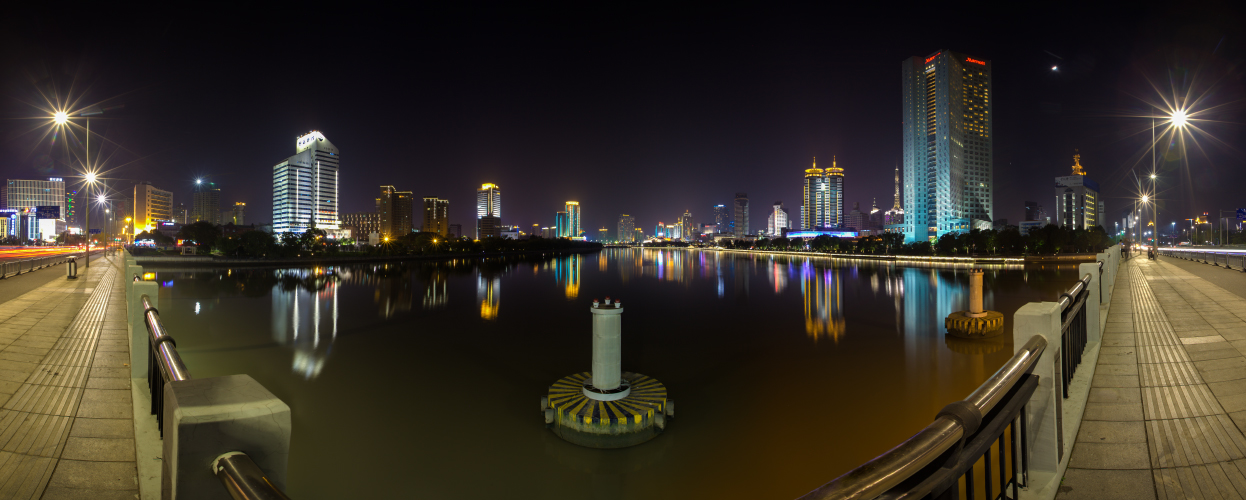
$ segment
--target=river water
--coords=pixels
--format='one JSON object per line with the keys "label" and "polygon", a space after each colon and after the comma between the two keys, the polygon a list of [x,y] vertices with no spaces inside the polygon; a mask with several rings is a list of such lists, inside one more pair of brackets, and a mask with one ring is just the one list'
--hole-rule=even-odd
{"label": "river water", "polygon": [[[1011,314],[1025,302],[1053,300],[1077,279],[1075,267],[986,266],[984,306],[1007,313],[1006,333],[994,341],[968,342],[946,337],[942,320],[948,313],[967,308],[968,265],[938,266],[672,249],[608,249],[592,254],[288,269],[156,270],[161,284],[160,311],[194,377],[248,373],[292,407],[293,431],[287,491],[293,498],[591,498],[622,499],[731,498],[792,499],[891,448],[929,423],[943,405],[965,397],[1012,355]],[[623,369],[653,376],[665,384],[678,412],[665,433],[640,446],[618,450],[587,449],[561,441],[545,428],[538,402],[552,381],[591,368],[591,299],[607,296],[623,300]]]}

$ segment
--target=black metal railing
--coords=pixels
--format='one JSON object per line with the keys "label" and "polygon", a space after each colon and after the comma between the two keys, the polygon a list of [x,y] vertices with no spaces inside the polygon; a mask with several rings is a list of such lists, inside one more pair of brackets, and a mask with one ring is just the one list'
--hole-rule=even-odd
{"label": "black metal railing", "polygon": [[[155,415],[163,439],[164,385],[169,382],[190,380],[191,376],[177,351],[175,341],[161,322],[158,310],[152,306],[150,297],[144,293],[139,299],[143,308],[143,320],[149,334],[148,353],[148,380],[151,397],[151,413]],[[212,473],[218,477],[232,498],[239,500],[288,500],[287,496],[274,485],[245,453],[236,451],[221,455],[213,462]]]}
{"label": "black metal railing", "polygon": [[947,405],[927,427],[891,450],[801,497],[806,500],[938,499],[977,498],[977,491],[983,491],[986,499],[1017,498],[1018,488],[1027,485],[1028,458],[1026,406],[1038,385],[1038,376],[1032,374],[1035,364],[1047,346],[1046,340],[1036,334],[988,380],[964,400]]}
{"label": "black metal railing", "polygon": [[1088,273],[1066,292],[1062,293],[1058,302],[1060,304],[1062,325],[1061,329],[1062,349],[1061,363],[1062,367],[1062,397],[1068,398],[1068,388],[1082,359],[1087,343],[1087,325],[1086,302],[1091,275]]}

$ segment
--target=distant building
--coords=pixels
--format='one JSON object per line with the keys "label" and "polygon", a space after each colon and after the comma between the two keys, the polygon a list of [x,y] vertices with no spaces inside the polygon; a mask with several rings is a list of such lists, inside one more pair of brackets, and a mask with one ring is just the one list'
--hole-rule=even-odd
{"label": "distant building", "polygon": [[598,229],[598,237],[597,241],[601,242],[605,242],[609,241],[608,235],[608,231],[605,227]]}
{"label": "distant building", "polygon": [[423,200],[424,210],[423,223],[421,227],[421,231],[435,233],[444,237],[449,234],[448,211],[449,201],[433,197],[425,197]]}
{"label": "distant building", "polygon": [[567,223],[567,232],[566,237],[578,237],[582,235],[581,226],[581,215],[579,202],[575,201],[567,201],[566,203]]}
{"label": "distant building", "polygon": [[773,204],[773,208],[768,218],[767,225],[767,235],[773,238],[783,236],[786,230],[791,229],[789,216],[781,201],[777,201]]}
{"label": "distant building", "polygon": [[455,237],[462,237],[462,229],[461,224],[449,224],[449,235]]}
{"label": "distant building", "polygon": [[684,214],[679,217],[677,224],[679,227],[679,233],[678,238],[685,241],[691,241],[694,239],[695,227],[689,210],[686,210]]}
{"label": "distant building", "polygon": [[927,57],[912,57],[902,61],[902,135],[904,170],[905,242],[930,241],[948,233],[967,232],[974,220],[993,221],[992,188],[992,62],[943,49]]}
{"label": "distant building", "polygon": [[737,238],[742,238],[749,234],[749,201],[746,193],[736,193],[734,202],[733,233]]}
{"label": "distant building", "polygon": [[172,207],[172,192],[156,188],[149,182],[141,182],[134,185],[134,192],[133,225],[136,234],[157,229],[161,222],[170,222],[174,221]]}
{"label": "distant building", "polygon": [[1042,210],[1040,205],[1036,202],[1030,201],[1025,201],[1025,221],[1033,221],[1040,220],[1038,213]]}
{"label": "distant building", "polygon": [[730,226],[730,215],[725,206],[720,204],[712,207],[713,218],[715,227],[715,233],[720,233]]}
{"label": "distant building", "polygon": [[874,197],[868,217],[868,229],[882,229],[884,225],[884,212],[878,208],[876,199]]}
{"label": "distant building", "polygon": [[655,227],[655,231],[653,236],[656,238],[664,238],[668,237],[666,227],[667,227],[664,223],[660,222]]}
{"label": "distant building", "polygon": [[643,231],[640,227],[635,229],[634,240],[636,242],[640,242],[644,240],[644,236]]}
{"label": "distant building", "polygon": [[618,224],[618,230],[617,234],[618,238],[618,242],[622,243],[635,241],[635,222],[634,217],[626,214],[620,214]]}
{"label": "distant building", "polygon": [[1039,221],[1022,221],[1018,227],[1019,231],[1022,235],[1026,235],[1033,230],[1040,229],[1049,224],[1045,221]]}
{"label": "distant building", "polygon": [[1099,185],[1088,178],[1080,163],[1080,154],[1075,154],[1072,169],[1072,175],[1055,178],[1055,191],[1057,202],[1057,224],[1062,227],[1070,229],[1090,229],[1099,224],[1103,201],[1100,195]]}
{"label": "distant building", "polygon": [[246,204],[243,202],[235,202],[230,215],[230,222],[236,226],[241,226],[245,224],[245,210]]}
{"label": "distant building", "polygon": [[477,196],[477,223],[476,236],[478,240],[484,236],[481,234],[482,224],[481,219],[485,217],[493,217],[496,219],[490,222],[494,226],[500,226],[501,209],[500,200],[500,186],[490,183],[485,183],[478,189]]}
{"label": "distant building", "polygon": [[359,212],[353,213],[343,214],[342,219],[343,226],[351,228],[353,234],[356,240],[361,242],[366,240],[367,236],[373,233],[380,234],[380,214],[375,212]]}
{"label": "distant building", "polygon": [[273,232],[278,235],[288,232],[303,233],[313,222],[318,229],[324,230],[334,237],[340,225],[338,190],[338,179],[340,152],[324,135],[317,131],[313,131],[296,138],[296,154],[274,166]]}
{"label": "distant building", "polygon": [[860,210],[859,202],[855,202],[852,211],[848,214],[847,221],[847,228],[857,230],[868,229],[865,226],[867,220],[866,216],[867,215]]}
{"label": "distant building", "polygon": [[556,233],[558,238],[569,237],[570,231],[570,221],[568,212],[564,210],[556,213],[555,222]]}
{"label": "distant building", "polygon": [[[78,224],[76,208],[77,204],[75,200],[78,194],[78,190],[66,188],[65,197],[65,204],[66,210],[62,217],[68,226],[75,226]],[[7,208],[0,203],[0,209]],[[0,193],[5,190],[0,189]]]}
{"label": "distant building", "polygon": [[[45,180],[30,180],[10,179],[6,181],[3,192],[7,209],[15,210],[9,214],[19,214],[11,223],[13,235],[23,239],[53,241],[65,228],[66,198],[64,178],[52,177]],[[54,217],[39,217],[39,210],[45,215],[54,215]]]}
{"label": "distant building", "polygon": [[381,186],[379,202],[380,224],[380,230],[382,237],[399,238],[414,231],[413,220],[414,200],[412,191],[399,191],[393,186]]}
{"label": "distant building", "polygon": [[1001,231],[1005,229],[1008,225],[1008,219],[1003,218],[1001,219],[996,219],[993,223],[992,229],[997,231]]}
{"label": "distant building", "polygon": [[500,217],[489,215],[478,217],[478,239],[484,239],[490,237],[500,238],[502,236],[501,231],[501,221]]}
{"label": "distant building", "polygon": [[184,203],[178,203],[172,213],[173,221],[178,224],[190,224],[190,212]]}
{"label": "distant building", "polygon": [[805,170],[805,176],[803,190],[802,217],[801,229],[830,228],[840,227],[845,223],[844,216],[844,170],[838,167],[833,156],[832,167],[828,169],[818,169],[815,157],[811,168]]}

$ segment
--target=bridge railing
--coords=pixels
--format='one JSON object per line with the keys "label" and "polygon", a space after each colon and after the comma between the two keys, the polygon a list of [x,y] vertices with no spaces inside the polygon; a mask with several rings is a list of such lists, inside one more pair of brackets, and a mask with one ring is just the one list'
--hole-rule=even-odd
{"label": "bridge railing", "polygon": [[[1013,343],[1021,348],[968,398],[945,406],[930,425],[889,451],[805,495],[801,499],[834,500],[996,498],[1054,498],[1073,440],[1065,440],[1066,427],[1075,435],[1093,372],[1073,379],[1084,354],[1096,355],[1101,339],[1100,309],[1110,304],[1114,288],[1104,280],[1114,280],[1122,257],[1120,248],[1114,246],[1096,257],[1098,262],[1079,265],[1080,279],[1054,302],[1028,303],[1014,314]],[[1082,404],[1062,403],[1077,398]],[[1099,304],[1089,300],[1097,296]]]}
{"label": "bridge railing", "polygon": [[1210,264],[1232,270],[1246,271],[1246,252],[1235,252],[1198,249],[1191,250],[1168,248],[1162,248],[1158,250],[1159,255]]}
{"label": "bridge railing", "polygon": [[[161,464],[163,480],[162,497],[231,498],[238,500],[289,498],[282,492],[287,468],[291,429],[289,407],[247,374],[205,378],[193,378],[177,350],[176,342],[161,320],[158,308],[158,283],[142,280],[142,268],[131,264],[127,266],[127,297],[130,305],[131,341],[131,377],[147,377],[151,398],[150,411],[156,418],[162,440],[163,454]],[[140,352],[143,344],[147,346],[145,356]]]}
{"label": "bridge railing", "polygon": [[10,276],[21,274],[63,263],[68,261],[70,257],[75,257],[81,255],[81,252],[74,252],[62,254],[10,261],[0,263],[0,279],[6,278]]}

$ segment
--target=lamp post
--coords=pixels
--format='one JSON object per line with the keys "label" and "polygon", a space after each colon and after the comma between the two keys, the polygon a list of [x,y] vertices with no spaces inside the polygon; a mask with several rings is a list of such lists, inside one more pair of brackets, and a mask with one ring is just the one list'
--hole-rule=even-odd
{"label": "lamp post", "polygon": [[[86,251],[85,268],[89,270],[90,262],[90,247],[91,241],[89,217],[90,211],[91,188],[96,182],[97,177],[90,162],[90,125],[89,116],[102,113],[96,106],[92,106],[77,115],[85,118],[85,158],[84,163],[86,172],[84,176],[87,185],[85,222],[86,242],[85,247]],[[52,119],[56,126],[62,127],[69,123],[69,112],[61,110],[54,113]]]}

